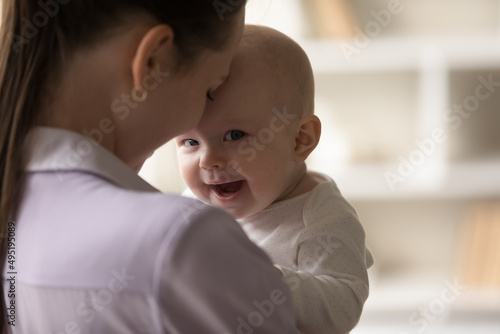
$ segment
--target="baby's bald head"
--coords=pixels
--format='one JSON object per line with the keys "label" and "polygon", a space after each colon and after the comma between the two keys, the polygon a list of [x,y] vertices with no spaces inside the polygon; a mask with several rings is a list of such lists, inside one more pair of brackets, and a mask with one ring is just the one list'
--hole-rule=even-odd
{"label": "baby's bald head", "polygon": [[235,62],[247,62],[241,66],[251,66],[257,62],[264,67],[268,74],[266,80],[269,79],[273,80],[274,91],[278,94],[277,99],[286,104],[288,110],[300,117],[314,113],[314,81],[312,69],[308,58],[303,49],[295,42],[287,36],[278,31],[268,27],[251,25],[246,25],[239,48],[235,57]]}
{"label": "baby's bald head", "polygon": [[225,209],[238,218],[248,217],[264,209],[274,202],[297,196],[317,183],[308,176],[305,161],[319,142],[321,131],[321,122],[314,112],[314,87],[312,70],[305,52],[288,37],[272,29],[258,26],[247,26],[238,49],[233,59],[228,80],[214,91],[207,102],[203,116],[196,128],[176,138],[180,164],[184,179],[195,194],[203,200]]}

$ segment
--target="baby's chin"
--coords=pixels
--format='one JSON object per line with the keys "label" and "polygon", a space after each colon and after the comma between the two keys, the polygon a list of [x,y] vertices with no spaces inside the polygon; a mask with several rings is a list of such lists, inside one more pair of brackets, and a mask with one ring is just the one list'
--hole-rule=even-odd
{"label": "baby's chin", "polygon": [[247,212],[242,208],[238,207],[229,207],[222,205],[219,202],[211,201],[208,199],[203,201],[210,204],[211,205],[221,209],[228,213],[233,217],[236,219],[243,219],[252,215],[254,215]]}
{"label": "baby's chin", "polygon": [[244,212],[240,212],[237,210],[229,210],[228,212],[236,219],[242,219],[246,218],[250,216],[249,214]]}

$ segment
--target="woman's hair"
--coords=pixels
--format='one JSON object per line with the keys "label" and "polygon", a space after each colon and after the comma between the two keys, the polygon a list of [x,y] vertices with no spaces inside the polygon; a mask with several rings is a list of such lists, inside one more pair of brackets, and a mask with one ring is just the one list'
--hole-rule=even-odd
{"label": "woman's hair", "polygon": [[[0,32],[0,259],[0,269],[4,259],[7,236],[7,225],[10,218],[15,212],[21,179],[23,163],[22,143],[31,127],[37,122],[42,103],[50,95],[51,87],[61,75],[63,66],[76,52],[85,47],[90,47],[117,28],[142,17],[147,17],[161,24],[168,24],[174,30],[174,43],[177,49],[179,65],[189,66],[204,50],[216,50],[225,46],[225,42],[233,32],[235,14],[245,5],[245,0],[218,1],[208,0],[47,0],[43,1],[25,0],[4,0],[2,4],[2,18]],[[5,329],[4,316],[2,316],[2,329]]]}

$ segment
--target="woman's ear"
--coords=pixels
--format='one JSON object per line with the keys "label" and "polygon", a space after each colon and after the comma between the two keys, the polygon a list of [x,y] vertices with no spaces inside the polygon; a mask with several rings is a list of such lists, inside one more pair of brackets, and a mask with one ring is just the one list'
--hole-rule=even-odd
{"label": "woman's ear", "polygon": [[161,24],[152,27],[145,33],[140,41],[132,62],[132,71],[134,88],[144,90],[144,79],[153,71],[161,70],[164,72],[171,69],[174,64],[174,59],[172,59],[174,44],[174,34],[172,29],[169,25]]}
{"label": "woman's ear", "polygon": [[315,148],[319,142],[320,137],[321,133],[321,123],[319,119],[316,115],[310,115],[302,117],[298,122],[296,134],[295,139],[295,157],[296,161],[301,162],[305,161],[309,155]]}

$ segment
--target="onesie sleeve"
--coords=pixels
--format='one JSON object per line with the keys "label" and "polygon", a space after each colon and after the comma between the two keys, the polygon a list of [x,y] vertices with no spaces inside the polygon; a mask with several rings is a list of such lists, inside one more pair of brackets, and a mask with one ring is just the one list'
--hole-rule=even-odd
{"label": "onesie sleeve", "polygon": [[249,240],[236,221],[227,214],[218,209],[208,207],[196,214],[182,231],[178,232],[175,239],[165,240],[165,254],[159,265],[159,280],[156,284],[163,329],[170,333],[218,333],[222,334],[245,333],[300,333],[297,329],[290,291],[266,254]]}
{"label": "onesie sleeve", "polygon": [[330,186],[322,186],[322,190],[317,192],[305,202],[303,211],[305,227],[298,240],[297,261],[298,270],[277,266],[282,271],[283,275],[291,290],[298,321],[298,327],[302,332],[310,334],[318,334],[347,333],[354,328],[360,317],[364,303],[368,296],[369,288],[367,269],[373,262],[371,255],[365,247],[365,234],[354,209],[341,195],[333,181]]}

